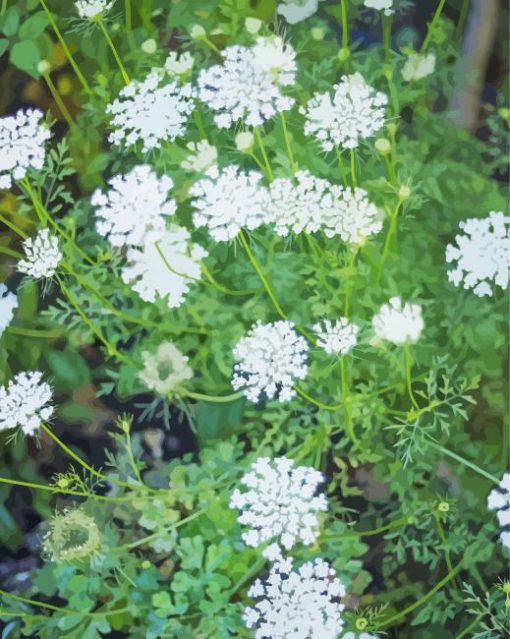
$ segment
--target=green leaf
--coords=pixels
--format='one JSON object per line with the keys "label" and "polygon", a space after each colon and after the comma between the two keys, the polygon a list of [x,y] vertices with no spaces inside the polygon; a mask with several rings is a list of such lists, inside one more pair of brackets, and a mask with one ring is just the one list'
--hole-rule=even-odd
{"label": "green leaf", "polygon": [[1,40],[0,38],[0,57],[5,52],[8,47],[9,43],[8,40],[2,38]]}
{"label": "green leaf", "polygon": [[234,432],[237,426],[241,423],[245,402],[242,397],[234,402],[226,404],[214,404],[207,402],[200,402],[197,407],[196,416],[196,423],[199,440],[202,445],[206,444],[214,440],[227,437]]}
{"label": "green leaf", "polygon": [[0,20],[0,31],[6,36],[12,36],[16,34],[18,27],[20,19],[20,8],[15,6],[11,6],[5,14]]}
{"label": "green leaf", "polygon": [[18,68],[34,77],[38,77],[37,66],[42,57],[36,44],[30,40],[26,40],[15,44],[11,51],[10,58],[12,63]]}
{"label": "green leaf", "polygon": [[78,354],[65,351],[50,351],[47,356],[49,365],[55,378],[55,384],[59,389],[68,390],[73,390],[89,382],[90,380],[90,372],[84,360]]}
{"label": "green leaf", "polygon": [[28,40],[37,38],[45,29],[49,23],[46,14],[42,11],[34,14],[24,21],[19,30],[19,37],[23,40]]}

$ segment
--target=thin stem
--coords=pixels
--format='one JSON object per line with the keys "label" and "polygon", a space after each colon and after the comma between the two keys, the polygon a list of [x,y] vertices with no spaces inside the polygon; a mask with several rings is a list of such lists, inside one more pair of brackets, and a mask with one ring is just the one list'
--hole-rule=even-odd
{"label": "thin stem", "polygon": [[347,174],[342,155],[342,153],[338,147],[336,147],[336,151],[338,160],[338,164],[339,172],[341,177],[342,185],[346,186],[348,181],[347,176]]}
{"label": "thin stem", "polygon": [[105,26],[103,19],[99,18],[97,22],[113,54],[119,68],[121,72],[124,82],[126,85],[130,83],[130,79],[116,49],[114,44]]}
{"label": "thin stem", "polygon": [[[107,616],[119,614],[128,611],[130,607],[119,608],[114,610],[108,611],[84,612],[82,611],[72,610],[65,608],[27,598],[0,590],[0,596],[12,599],[26,604],[60,613],[61,614],[74,615],[80,617],[88,617]],[[0,616],[2,616],[1,611]]]}
{"label": "thin stem", "polygon": [[3,16],[5,13],[7,9],[7,4],[8,0],[2,0],[2,6],[0,12],[0,16]]}
{"label": "thin stem", "polygon": [[432,39],[432,37],[439,21],[443,10],[447,0],[440,0],[435,12],[433,18],[428,27],[427,33],[420,50],[421,53],[425,53]]}
{"label": "thin stem", "polygon": [[66,121],[70,129],[74,129],[75,124],[73,120],[71,115],[68,110],[51,78],[50,74],[48,72],[43,74],[43,76],[52,95],[62,115]]}
{"label": "thin stem", "polygon": [[349,388],[345,361],[345,357],[343,355],[340,359],[341,383],[342,396],[345,418],[347,434],[356,448],[360,448],[360,443],[355,433],[354,428],[351,411]]}
{"label": "thin stem", "polygon": [[309,395],[299,387],[295,386],[294,388],[298,395],[305,399],[314,405],[324,410],[333,411],[340,410],[345,407],[343,402],[336,404],[326,404],[315,399]]}
{"label": "thin stem", "polygon": [[26,233],[13,222],[4,216],[5,215],[0,214],[0,222],[1,222],[13,231],[22,238],[25,239],[28,237],[28,234]]}
{"label": "thin stem", "polygon": [[351,530],[345,531],[336,535],[326,535],[327,540],[337,538],[342,539],[349,536],[358,537],[376,536],[387,531],[400,528],[405,525],[410,523],[410,518],[407,514],[406,516],[376,528],[363,531],[357,531]]}
{"label": "thin stem", "polygon": [[297,168],[294,158],[287,126],[285,113],[282,110],[281,115],[281,119],[283,132],[288,155],[290,163],[291,173],[293,174],[296,172]]}
{"label": "thin stem", "polygon": [[387,16],[383,14],[382,19],[383,38],[384,56],[385,63],[389,63],[391,48],[391,33],[392,27],[393,15]]}
{"label": "thin stem", "polygon": [[251,569],[241,576],[231,589],[228,594],[229,601],[238,591],[244,584],[251,581],[254,576],[258,574],[265,564],[266,560],[261,558],[253,565]]}
{"label": "thin stem", "polygon": [[7,255],[16,259],[20,259],[23,257],[22,254],[17,251],[14,250],[4,246],[0,245],[0,253],[3,254]]}
{"label": "thin stem", "polygon": [[499,484],[500,480],[498,477],[489,473],[472,462],[462,457],[450,450],[437,443],[435,439],[428,435],[429,442],[429,446],[435,449],[465,466],[476,472],[487,479],[496,484]]}
{"label": "thin stem", "polygon": [[39,0],[57,37],[65,53],[83,88],[88,95],[92,95],[92,91],[88,83],[81,72],[64,39],[45,1],[46,0]]}
{"label": "thin stem", "polygon": [[420,410],[420,407],[417,402],[414,395],[412,387],[412,376],[411,372],[412,366],[412,360],[410,352],[409,346],[407,343],[404,347],[405,370],[406,376],[406,384],[409,397],[412,403],[417,410]]}
{"label": "thin stem", "polygon": [[19,480],[15,480],[8,478],[0,477],[0,483],[11,485],[15,485],[54,493],[91,498],[103,501],[121,502],[132,501],[132,496],[121,497],[117,497],[105,495],[100,495],[83,491],[69,490],[61,489],[56,486],[52,486]]}
{"label": "thin stem", "polygon": [[459,16],[455,30],[455,39],[457,42],[461,41],[464,29],[464,27],[468,13],[470,5],[470,0],[464,0],[460,11]]}
{"label": "thin stem", "polygon": [[129,429],[126,429],[125,433],[126,437],[126,449],[132,470],[133,470],[135,477],[141,485],[145,485],[142,478],[137,464],[135,460],[132,447],[131,436]]}
{"label": "thin stem", "polygon": [[156,539],[170,530],[176,529],[189,522],[201,516],[205,511],[201,509],[185,518],[180,520],[174,524],[171,525],[148,536],[135,541],[113,549],[113,552],[121,552],[125,550],[132,550],[147,543]]}
{"label": "thin stem", "polygon": [[345,58],[348,58],[350,54],[349,43],[349,30],[348,26],[347,5],[347,0],[341,0],[341,15],[342,37],[342,48],[344,51]]}
{"label": "thin stem", "polygon": [[56,329],[53,330],[49,329],[34,329],[22,327],[11,325],[7,326],[7,332],[8,332],[14,335],[18,335],[26,337],[30,337],[40,339],[56,339],[64,336],[65,334],[64,330]]}
{"label": "thin stem", "polygon": [[356,164],[355,149],[351,148],[350,151],[350,160],[351,178],[351,182],[352,188],[356,188],[357,184],[356,173]]}
{"label": "thin stem", "polygon": [[245,296],[255,294],[262,292],[262,289],[249,289],[237,290],[231,289],[218,282],[204,264],[201,264],[201,269],[203,273],[209,281],[212,286],[219,291],[225,294],[235,296]]}
{"label": "thin stem", "polygon": [[235,401],[243,396],[243,393],[240,391],[229,395],[221,396],[213,396],[201,393],[194,392],[190,391],[185,391],[184,396],[193,399],[215,403],[227,403]]}
{"label": "thin stem", "polygon": [[397,178],[394,165],[393,149],[392,152],[384,156],[390,182],[395,189],[397,185]]}
{"label": "thin stem", "polygon": [[356,272],[355,267],[356,260],[358,252],[358,248],[357,246],[352,249],[350,247],[350,257],[347,266],[348,273],[347,273],[345,290],[344,303],[344,315],[347,319],[349,317],[350,309],[350,297],[352,280]]}
{"label": "thin stem", "polygon": [[470,623],[466,627],[456,638],[457,639],[462,639],[470,632],[474,629],[483,617],[484,615],[485,614],[481,613],[476,616],[474,620]]}
{"label": "thin stem", "polygon": [[273,182],[274,176],[272,170],[265,148],[259,127],[254,127],[254,134],[265,164],[267,175],[268,180]]}
{"label": "thin stem", "polygon": [[[439,515],[434,511],[434,517],[439,536],[444,549],[445,560],[447,568],[451,574],[453,571],[453,566],[450,553],[448,546],[448,541],[443,527]],[[456,579],[454,579],[454,585],[457,592],[459,589]]]}
{"label": "thin stem", "polygon": [[134,37],[132,31],[132,9],[131,0],[125,0],[124,4],[125,18],[125,28],[127,35],[128,43],[131,50],[134,50],[135,46],[135,42]]}
{"label": "thin stem", "polygon": [[390,248],[391,242],[396,232],[397,226],[397,220],[401,205],[403,200],[399,199],[396,207],[393,213],[390,218],[390,226],[386,237],[382,255],[381,260],[379,264],[378,271],[376,279],[376,285],[380,282],[385,263],[387,259]]}

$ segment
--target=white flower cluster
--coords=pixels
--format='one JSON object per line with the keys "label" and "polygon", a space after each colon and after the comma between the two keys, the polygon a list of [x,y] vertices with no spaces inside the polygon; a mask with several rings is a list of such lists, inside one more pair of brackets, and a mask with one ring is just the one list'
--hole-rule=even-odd
{"label": "white flower cluster", "polygon": [[16,295],[8,290],[6,286],[0,283],[0,337],[13,319],[15,310],[18,306],[18,300]]}
{"label": "white flower cluster", "polygon": [[277,9],[277,13],[283,16],[289,24],[296,24],[312,16],[317,12],[320,0],[281,0],[278,4]]}
{"label": "white flower cluster", "polygon": [[374,9],[384,11],[385,15],[390,15],[394,13],[393,6],[393,0],[364,0],[365,7]]}
{"label": "white flower cluster", "polygon": [[38,371],[20,372],[8,383],[7,387],[0,387],[0,431],[19,427],[27,435],[32,435],[40,426],[41,422],[49,419],[52,415],[54,410],[50,403],[52,399],[51,387],[44,381],[42,372]]}
{"label": "white flower cluster", "polygon": [[29,168],[42,169],[45,158],[45,142],[52,136],[50,131],[41,120],[44,114],[37,109],[18,110],[15,115],[0,118],[0,189],[9,189],[12,185],[13,180],[19,180],[25,177]]}
{"label": "white flower cluster", "polygon": [[108,12],[112,7],[114,3],[113,0],[76,0],[75,5],[78,14],[81,18],[91,20]]}
{"label": "white flower cluster", "polygon": [[370,86],[358,72],[351,75],[342,77],[339,84],[334,85],[334,93],[318,93],[313,95],[304,109],[306,119],[305,124],[305,133],[316,137],[325,151],[332,151],[335,147],[343,149],[352,149],[358,147],[361,140],[371,137],[384,126],[385,110],[388,100],[386,94],[377,91]]}
{"label": "white flower cluster", "polygon": [[499,524],[501,528],[500,537],[501,542],[505,547],[510,548],[510,472],[505,472],[499,486],[491,491],[488,497],[488,510],[496,511]]}
{"label": "white flower cluster", "polygon": [[177,53],[176,51],[169,52],[169,54],[165,62],[165,69],[170,75],[183,76],[189,73],[193,67],[194,61],[192,55],[188,52]]}
{"label": "white flower cluster", "polygon": [[293,460],[285,457],[272,459],[261,457],[251,464],[248,472],[242,477],[241,482],[248,490],[241,492],[238,488],[233,491],[230,502],[230,507],[241,511],[238,520],[240,524],[248,526],[249,530],[242,534],[243,541],[249,546],[256,547],[273,539],[286,550],[290,550],[298,541],[308,546],[314,543],[319,533],[319,523],[317,514],[322,511],[326,511],[328,506],[326,497],[323,493],[317,494],[318,486],[325,481],[322,473],[310,467],[295,466]]}
{"label": "white flower cluster", "polygon": [[165,83],[165,72],[154,68],[142,82],[133,81],[121,90],[119,96],[112,104],[107,107],[107,112],[113,115],[112,122],[115,129],[110,135],[109,140],[116,145],[122,144],[133,145],[139,142],[143,142],[143,151],[147,152],[155,148],[160,148],[162,141],[173,141],[185,132],[187,119],[194,107],[194,92],[190,83],[182,84],[176,81]]}
{"label": "white flower cluster", "polygon": [[192,378],[193,374],[192,370],[188,364],[189,358],[183,354],[172,342],[164,341],[158,347],[155,353],[147,351],[142,351],[142,358],[144,365],[143,370],[139,372],[138,377],[149,389],[154,391],[164,397],[168,397],[183,383]]}
{"label": "white flower cluster", "polygon": [[344,242],[351,244],[363,244],[368,237],[379,232],[382,228],[382,216],[378,208],[368,200],[368,194],[365,190],[358,187],[351,189],[350,187],[344,188],[338,185],[333,185],[322,203],[321,220],[325,235],[329,238],[339,235]]}
{"label": "white flower cluster", "polygon": [[227,128],[240,120],[247,126],[259,126],[276,114],[288,110],[292,107],[294,100],[281,93],[281,87],[292,85],[295,79],[296,66],[294,50],[279,37],[264,38],[260,36],[252,48],[237,45],[226,48],[222,53],[224,59],[223,63],[201,71],[198,78],[198,93],[200,100],[210,107],[215,113],[214,119],[218,127]]}
{"label": "white flower cluster", "polygon": [[248,628],[255,628],[255,639],[337,639],[343,625],[341,613],[345,607],[338,600],[345,595],[345,589],[331,566],[320,558],[306,563],[294,571],[290,560],[274,564],[266,581],[256,580],[249,590],[247,595],[260,600],[252,607],[246,608],[243,615],[244,622]]}
{"label": "white flower cluster", "polygon": [[127,265],[122,270],[122,278],[125,283],[131,285],[134,291],[138,293],[143,300],[154,303],[158,295],[161,299],[166,299],[168,307],[172,308],[180,306],[189,290],[191,281],[200,279],[201,273],[200,260],[207,256],[207,252],[200,246],[190,241],[190,234],[187,229],[171,224],[168,229],[160,232],[150,232],[145,235],[143,243],[139,248],[130,248],[127,252]]}
{"label": "white flower cluster", "polygon": [[105,194],[99,189],[94,192],[91,201],[92,206],[96,208],[95,214],[97,219],[96,228],[99,234],[108,238],[109,242],[116,247],[127,245],[132,246],[137,246],[141,245],[147,232],[152,231],[163,232],[165,227],[165,217],[172,216],[176,210],[176,203],[172,198],[168,198],[168,192],[174,186],[171,178],[167,176],[158,177],[149,165],[138,165],[126,175],[117,175],[109,181],[110,188]]}
{"label": "white flower cluster", "polygon": [[305,339],[297,334],[291,321],[279,321],[269,324],[264,324],[257,322],[250,330],[247,336],[240,340],[233,351],[233,355],[236,362],[232,382],[233,389],[242,389],[246,397],[253,403],[265,400],[276,399],[281,402],[289,401],[295,394],[293,386],[296,381],[304,379],[308,371],[307,359],[308,345]]}
{"label": "white flower cluster", "polygon": [[349,322],[348,318],[340,317],[338,321],[332,322],[329,320],[323,320],[312,327],[318,337],[317,345],[324,350],[327,354],[340,356],[349,353],[357,343],[357,336],[360,329],[356,324]]}
{"label": "white flower cluster", "polygon": [[465,234],[455,236],[456,245],[449,244],[446,249],[446,263],[453,263],[454,268],[448,272],[448,278],[456,287],[462,282],[465,289],[472,289],[477,296],[493,295],[491,284],[507,289],[509,280],[510,254],[510,217],[506,217],[502,212],[492,211],[488,217],[482,219],[472,218],[460,223],[460,227]]}
{"label": "white flower cluster", "polygon": [[402,305],[402,300],[398,297],[394,297],[390,299],[388,304],[384,304],[373,318],[372,323],[376,338],[389,341],[397,345],[416,342],[419,338],[424,327],[424,322],[422,316],[422,311],[419,305],[408,303]]}
{"label": "white flower cluster", "polygon": [[205,176],[191,187],[189,194],[194,197],[193,206],[195,210],[193,214],[193,223],[196,228],[206,226],[215,241],[226,241],[235,238],[243,228],[252,230],[262,225],[267,220],[268,196],[267,190],[261,183],[262,175],[255,171],[246,172],[235,166],[228,166],[221,170],[216,165],[206,172]]}
{"label": "white flower cluster", "polygon": [[201,173],[206,171],[217,163],[218,155],[216,147],[212,145],[205,139],[196,143],[192,142],[187,143],[186,147],[190,153],[189,154],[186,159],[181,162],[181,167],[186,170]]}
{"label": "white flower cluster", "polygon": [[25,259],[20,260],[17,265],[17,270],[35,278],[40,278],[44,277],[49,278],[53,276],[63,256],[59,248],[58,238],[52,235],[47,227],[37,232],[36,238],[28,238],[23,241],[23,247],[25,254]]}
{"label": "white flower cluster", "polygon": [[435,71],[436,59],[435,55],[431,53],[423,55],[418,53],[411,53],[407,59],[401,71],[403,79],[407,82],[418,81],[427,77]]}

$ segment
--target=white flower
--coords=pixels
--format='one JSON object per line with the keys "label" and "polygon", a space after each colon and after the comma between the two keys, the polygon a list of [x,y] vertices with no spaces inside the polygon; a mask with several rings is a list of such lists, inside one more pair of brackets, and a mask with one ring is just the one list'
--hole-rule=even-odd
{"label": "white flower", "polygon": [[363,632],[359,633],[355,633],[351,631],[346,633],[341,636],[341,639],[380,639],[379,635],[375,635],[370,633]]}
{"label": "white flower", "polygon": [[81,18],[91,20],[100,16],[108,12],[114,4],[114,0],[76,0],[75,3],[76,10]]}
{"label": "white flower", "polygon": [[473,290],[477,296],[493,295],[492,284],[504,289],[508,288],[510,260],[510,217],[506,217],[502,212],[496,212],[492,211],[487,218],[480,219],[472,218],[460,223],[460,227],[465,234],[455,236],[456,246],[449,244],[446,249],[446,261],[454,264],[454,268],[448,272],[448,278],[456,287],[462,282],[464,288]]}
{"label": "white flower", "polygon": [[255,171],[245,172],[236,166],[229,166],[221,170],[216,166],[208,170],[204,177],[193,185],[189,191],[190,195],[195,198],[192,204],[194,208],[193,223],[197,228],[206,226],[213,238],[217,241],[226,241],[232,239],[238,235],[241,229],[253,230],[266,222],[267,216],[268,196],[267,189],[260,184],[263,175]]}
{"label": "white flower", "polygon": [[44,164],[45,156],[45,149],[44,144],[51,136],[51,132],[41,121],[43,113],[37,109],[18,110],[15,115],[0,118],[0,189],[10,189],[13,180],[19,180],[25,177],[29,168],[42,169]]}
{"label": "white flower", "polygon": [[177,53],[176,51],[171,51],[165,62],[165,69],[170,75],[181,76],[188,74],[194,66],[194,60],[191,54],[188,52]]}
{"label": "white flower", "polygon": [[198,143],[190,142],[185,146],[190,152],[186,159],[180,163],[183,169],[200,173],[204,172],[212,166],[216,165],[218,156],[217,149],[206,140],[200,140]]}
{"label": "white flower", "polygon": [[424,55],[417,53],[411,53],[407,59],[401,71],[403,79],[407,82],[418,81],[430,75],[435,71],[436,59],[435,55],[431,53]]}
{"label": "white flower", "polygon": [[488,496],[488,509],[496,512],[499,524],[501,528],[500,539],[502,543],[505,547],[510,548],[510,471],[504,474],[499,486],[491,491]]}
{"label": "white flower", "polygon": [[398,297],[394,297],[390,299],[388,304],[384,304],[373,318],[372,323],[375,334],[378,339],[383,339],[398,345],[402,345],[411,342],[416,342],[419,338],[424,327],[421,306],[414,304],[407,303],[402,306],[402,300]]}
{"label": "white flower", "polygon": [[319,533],[319,522],[317,514],[322,511],[327,511],[328,506],[326,496],[322,493],[317,494],[318,486],[325,481],[322,473],[310,467],[294,467],[294,461],[285,457],[280,457],[273,460],[263,457],[252,463],[248,472],[242,477],[241,482],[247,490],[243,492],[236,488],[231,495],[230,507],[242,511],[238,518],[239,523],[250,528],[242,534],[243,541],[249,546],[256,547],[269,541],[274,540],[286,550],[290,550],[295,544],[301,542],[307,546],[314,543]]}
{"label": "white flower", "polygon": [[323,320],[312,327],[318,338],[317,345],[330,355],[345,355],[353,349],[357,342],[357,336],[360,328],[355,324],[351,323],[347,318],[340,317],[338,321],[332,322],[329,320]]}
{"label": "white flower", "polygon": [[188,364],[189,358],[183,355],[179,349],[172,342],[164,341],[158,347],[156,353],[145,351],[142,352],[142,358],[144,365],[144,369],[138,373],[138,377],[148,388],[165,397],[167,397],[184,382],[192,378],[193,374],[192,370]]}
{"label": "white flower", "polygon": [[186,122],[194,107],[192,86],[188,83],[182,84],[176,81],[164,84],[165,75],[161,70],[153,69],[142,82],[133,81],[121,90],[119,96],[112,104],[107,107],[107,112],[113,115],[112,124],[116,130],[110,134],[109,139],[113,144],[125,143],[130,146],[142,141],[144,153],[160,146],[163,141],[173,141],[185,132]]}
{"label": "white flower", "polygon": [[308,370],[307,360],[308,345],[305,339],[297,334],[291,321],[278,321],[271,324],[263,324],[259,322],[252,326],[247,336],[241,339],[233,351],[233,355],[236,362],[232,382],[234,389],[242,389],[247,398],[252,402],[275,399],[281,402],[289,401],[295,394],[293,387],[294,383],[305,378]]}
{"label": "white flower", "polygon": [[384,11],[385,15],[390,15],[394,13],[393,6],[393,0],[364,0],[365,7]]}
{"label": "white flower", "polygon": [[169,308],[177,307],[182,304],[193,280],[198,280],[201,275],[200,260],[207,256],[207,252],[200,246],[191,242],[189,230],[172,224],[167,231],[159,233],[150,232],[145,237],[144,244],[139,248],[132,248],[127,251],[127,257],[128,265],[122,269],[122,279],[126,284],[130,284],[143,300],[150,302],[155,302],[157,296],[166,300]]}
{"label": "white flower", "polygon": [[36,278],[44,277],[49,278],[53,276],[63,256],[59,248],[58,240],[56,236],[51,236],[48,228],[44,228],[38,232],[35,238],[28,238],[23,241],[23,247],[25,254],[25,258],[19,261],[17,267],[18,271]]}
{"label": "white flower", "polygon": [[0,337],[13,319],[15,310],[18,306],[18,300],[16,294],[9,292],[7,288],[4,284],[0,283]]}
{"label": "white flower", "polygon": [[328,195],[322,201],[321,221],[325,235],[330,238],[339,235],[343,241],[352,244],[363,244],[368,237],[379,232],[382,228],[382,216],[377,207],[368,200],[368,194],[364,189],[358,188],[351,189],[350,187],[344,188],[338,185],[332,185]]}
{"label": "white flower", "polygon": [[296,24],[312,16],[317,11],[320,0],[281,0],[278,4],[277,13],[283,16],[289,24]]}
{"label": "white flower", "polygon": [[140,165],[135,167],[128,173],[124,175],[120,174],[114,177],[109,182],[110,188],[105,194],[99,189],[94,192],[91,201],[92,206],[96,208],[95,214],[97,219],[96,226],[97,232],[108,239],[111,244],[116,247],[128,245],[133,246],[139,246],[143,243],[145,235],[149,231],[163,232],[165,228],[165,218],[174,214],[176,210],[176,204],[174,200],[168,197],[168,192],[174,186],[171,178],[167,176],[158,177],[149,165]]}
{"label": "white flower", "polygon": [[326,93],[315,93],[305,107],[304,112],[306,117],[305,128],[305,134],[316,136],[325,151],[330,151],[335,147],[350,149],[358,147],[361,140],[372,136],[384,126],[385,108],[389,98],[383,93],[377,91],[370,86],[359,73],[342,77],[339,84],[334,85],[334,94]]}
{"label": "white flower", "polygon": [[222,53],[224,57],[223,63],[201,71],[198,78],[199,99],[215,112],[214,120],[219,128],[228,128],[241,119],[244,125],[259,126],[276,114],[291,109],[294,100],[282,94],[281,87],[293,84],[296,70],[295,53],[291,46],[283,43],[282,39],[278,37],[267,38],[259,37],[255,45],[251,48],[236,45],[225,49]]}
{"label": "white flower", "polygon": [[52,415],[54,410],[50,403],[52,399],[51,387],[42,378],[43,374],[39,371],[20,372],[8,383],[7,387],[0,387],[0,431],[19,427],[27,435],[33,435],[43,421],[47,421]]}
{"label": "white flower", "polygon": [[249,152],[253,149],[254,141],[254,135],[249,131],[245,131],[238,133],[235,137],[235,144],[238,151],[245,152]]}
{"label": "white flower", "polygon": [[343,621],[341,616],[344,606],[339,602],[339,598],[345,595],[345,588],[330,565],[321,559],[304,563],[298,570],[293,570],[290,561],[273,564],[266,581],[256,580],[248,592],[249,597],[260,599],[253,607],[245,608],[243,615],[244,622],[248,628],[255,628],[255,639],[336,639],[343,626]]}

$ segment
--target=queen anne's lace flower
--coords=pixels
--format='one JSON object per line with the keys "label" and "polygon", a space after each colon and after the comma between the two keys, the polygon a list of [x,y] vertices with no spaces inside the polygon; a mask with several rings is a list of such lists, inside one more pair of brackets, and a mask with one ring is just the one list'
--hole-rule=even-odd
{"label": "queen anne's lace flower", "polygon": [[122,279],[126,284],[130,284],[143,300],[150,302],[155,302],[157,296],[166,299],[169,308],[177,307],[182,304],[193,280],[199,279],[201,275],[200,260],[207,256],[207,252],[200,246],[190,241],[190,234],[187,229],[172,224],[167,231],[159,233],[149,232],[145,237],[143,245],[139,248],[132,248],[127,251],[127,258],[128,264],[122,270]]}
{"label": "queen anne's lace flower", "polygon": [[388,100],[386,95],[373,89],[358,72],[352,75],[342,77],[340,83],[334,86],[334,92],[333,96],[329,93],[320,93],[314,94],[307,104],[304,110],[306,120],[304,129],[306,134],[316,136],[325,151],[330,151],[334,148],[351,149],[359,146],[360,140],[370,137],[379,131],[384,126],[385,108]]}
{"label": "queen anne's lace flower", "polygon": [[393,0],[364,0],[365,7],[383,11],[384,11],[385,15],[390,15],[394,13],[393,6]]}
{"label": "queen anne's lace flower", "polygon": [[449,244],[446,249],[446,262],[453,263],[454,268],[448,272],[448,279],[456,286],[462,283],[465,289],[472,289],[477,296],[492,295],[492,283],[506,290],[509,280],[510,254],[510,217],[506,217],[502,212],[493,212],[486,218],[480,219],[472,218],[460,223],[460,227],[465,233],[455,236],[456,246]]}
{"label": "queen anne's lace flower", "polygon": [[175,51],[171,51],[165,62],[165,69],[170,75],[183,76],[190,72],[194,64],[194,60],[192,56],[189,52],[178,53]]}
{"label": "queen anne's lace flower", "polygon": [[142,352],[142,359],[144,364],[144,368],[138,375],[139,378],[148,388],[165,397],[169,396],[183,383],[192,378],[193,374],[192,370],[188,364],[189,358],[183,355],[179,349],[171,342],[165,341],[158,346],[156,353],[145,351]]}
{"label": "queen anne's lace flower", "polygon": [[44,277],[49,278],[53,276],[63,256],[59,248],[58,240],[56,236],[52,236],[48,228],[44,228],[38,232],[35,238],[27,238],[23,243],[23,247],[25,254],[25,258],[19,261],[17,267],[19,271],[35,278],[40,278]]}
{"label": "queen anne's lace flower", "polygon": [[253,171],[246,172],[235,166],[229,166],[221,170],[216,165],[208,170],[204,177],[192,186],[189,192],[194,199],[193,206],[195,210],[193,214],[193,223],[197,228],[206,226],[213,238],[217,241],[226,241],[232,239],[238,235],[241,229],[253,230],[266,222],[267,218],[268,195],[267,190],[260,182],[262,177],[260,173]]}
{"label": "queen anne's lace flower", "polygon": [[330,355],[345,355],[353,349],[357,342],[357,336],[359,331],[359,327],[344,317],[340,317],[338,321],[332,322],[328,319],[314,325],[313,329],[318,337],[317,345]]}
{"label": "queen anne's lace flower", "polygon": [[176,203],[172,198],[168,198],[168,192],[174,186],[171,178],[167,176],[157,177],[149,165],[141,165],[136,167],[127,174],[114,176],[109,182],[110,188],[106,193],[96,190],[91,199],[92,206],[96,207],[96,228],[99,234],[106,237],[113,246],[138,246],[143,243],[145,235],[149,231],[163,232],[165,228],[165,218],[174,214],[176,209]]}
{"label": "queen anne's lace flower", "polygon": [[7,287],[3,284],[0,284],[0,337],[9,325],[14,315],[14,311],[18,306],[18,301],[17,296],[13,293],[8,291]]}
{"label": "queen anne's lace flower", "polygon": [[198,78],[199,98],[215,112],[214,120],[219,128],[228,128],[241,119],[247,126],[258,126],[276,114],[291,109],[294,100],[282,94],[281,87],[294,84],[296,70],[295,53],[291,46],[283,43],[282,39],[278,37],[267,38],[259,37],[255,45],[251,48],[236,45],[225,49],[222,53],[224,57],[223,64],[214,66],[201,72]]}
{"label": "queen anne's lace flower", "polygon": [[339,235],[344,242],[351,244],[363,244],[368,237],[379,232],[382,228],[382,217],[377,207],[368,200],[368,194],[364,189],[358,188],[351,189],[350,187],[344,188],[338,185],[332,185],[327,196],[322,201],[321,221],[325,235],[330,238]]}
{"label": "queen anne's lace flower", "polygon": [[384,304],[373,318],[372,323],[376,338],[383,339],[398,345],[415,342],[418,340],[424,327],[421,306],[409,303],[402,305],[402,300],[398,297],[394,297],[390,299],[388,304]]}
{"label": "queen anne's lace flower", "polygon": [[78,14],[82,18],[91,20],[108,12],[112,7],[114,3],[113,0],[76,0],[75,4]]}
{"label": "queen anne's lace flower", "polygon": [[424,55],[417,53],[411,53],[407,59],[401,71],[403,79],[407,82],[418,81],[430,75],[434,72],[436,63],[436,56],[432,53]]}
{"label": "queen anne's lace flower", "polygon": [[52,399],[51,386],[42,380],[43,375],[41,371],[20,372],[8,383],[7,387],[0,387],[0,431],[18,427],[27,435],[33,435],[43,421],[47,421],[52,415],[54,410],[50,403]]}
{"label": "queen anne's lace flower", "polygon": [[305,339],[297,334],[291,321],[279,321],[271,324],[264,324],[257,322],[250,330],[247,336],[241,339],[235,348],[233,354],[236,362],[232,382],[234,389],[242,389],[247,398],[254,403],[267,399],[276,399],[281,402],[289,401],[295,394],[293,387],[294,383],[305,378],[308,370],[307,359],[308,345]]}
{"label": "queen anne's lace flower", "polygon": [[281,0],[278,4],[277,13],[283,16],[289,24],[296,24],[310,17],[315,14],[318,8],[320,0]]}
{"label": "queen anne's lace flower", "polygon": [[216,165],[218,156],[217,149],[206,140],[200,140],[198,143],[190,142],[185,146],[190,152],[186,159],[180,163],[183,169],[200,173],[204,172],[211,167]]}
{"label": "queen anne's lace flower", "polygon": [[112,123],[116,130],[110,135],[109,140],[115,144],[125,143],[130,146],[142,141],[144,153],[160,146],[162,141],[173,141],[185,132],[186,122],[194,107],[192,86],[188,83],[181,84],[175,80],[165,84],[165,74],[160,70],[154,68],[142,82],[133,81],[123,88],[118,97],[112,104],[107,107],[107,112],[113,115]]}
{"label": "queen anne's lace flower", "polygon": [[318,487],[324,480],[323,474],[313,468],[301,466],[295,468],[294,461],[285,457],[273,459],[259,458],[251,464],[249,471],[242,477],[241,482],[248,490],[242,493],[238,488],[233,491],[230,502],[230,507],[242,511],[238,518],[239,523],[248,526],[249,530],[241,535],[247,545],[255,547],[272,540],[281,545],[284,549],[289,550],[299,541],[308,546],[314,543],[318,535],[319,522],[317,515],[320,511],[326,511],[328,506],[324,493],[316,494]]}
{"label": "queen anne's lace flower", "polygon": [[37,109],[18,110],[15,115],[0,118],[0,189],[7,189],[11,187],[13,180],[19,180],[25,177],[29,168],[42,169],[45,158],[45,143],[51,136],[51,132],[41,121],[43,113]]}
{"label": "queen anne's lace flower", "polygon": [[304,563],[298,570],[293,570],[291,562],[287,561],[274,564],[266,581],[256,580],[249,590],[248,596],[260,599],[254,606],[244,609],[243,620],[248,628],[255,628],[255,639],[337,639],[343,625],[341,613],[345,607],[338,600],[345,595],[345,588],[330,565],[321,559]]}
{"label": "queen anne's lace flower", "polygon": [[499,486],[490,492],[488,498],[488,509],[496,512],[501,529],[500,536],[501,543],[506,547],[510,549],[510,471],[504,474]]}

